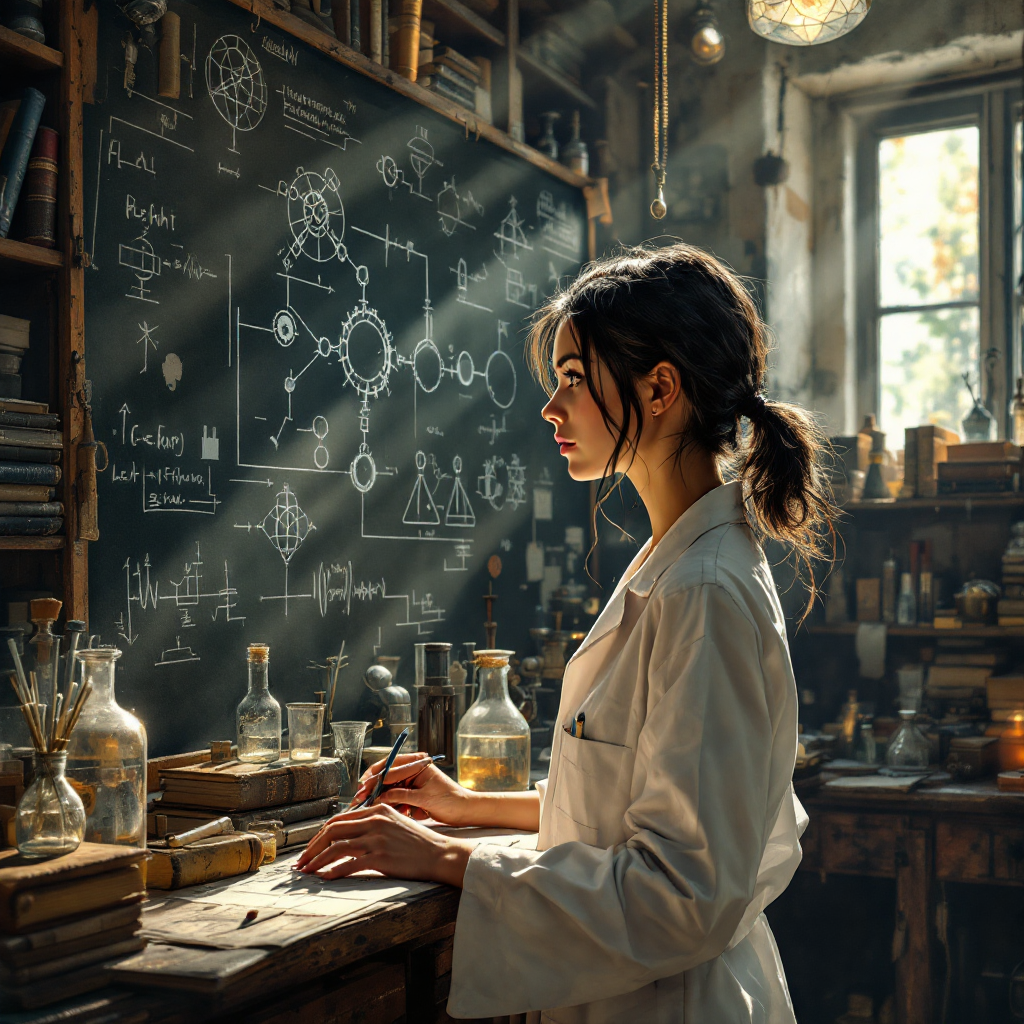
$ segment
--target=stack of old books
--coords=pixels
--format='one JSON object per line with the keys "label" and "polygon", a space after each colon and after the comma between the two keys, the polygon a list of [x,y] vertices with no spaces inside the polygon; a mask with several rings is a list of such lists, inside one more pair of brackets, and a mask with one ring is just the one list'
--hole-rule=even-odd
{"label": "stack of old books", "polygon": [[[211,881],[255,870],[260,864],[250,837],[256,833],[272,832],[276,850],[306,843],[337,809],[342,776],[341,762],[333,758],[322,758],[317,761],[299,763],[284,761],[269,765],[224,761],[212,761],[188,767],[160,769],[161,798],[147,817],[153,860],[150,870],[151,887],[171,888]],[[229,817],[235,833],[174,850],[159,840],[170,834],[178,835],[221,817]]]}
{"label": "stack of old books", "polygon": [[939,467],[951,457],[950,453],[959,445],[960,437],[956,432],[940,426],[930,424],[912,428],[907,428],[905,432],[904,461],[904,482],[900,494],[900,498],[933,497],[939,493]]}
{"label": "stack of old books", "polygon": [[1021,460],[1022,448],[1008,441],[966,443],[948,447],[947,461],[938,465],[938,494],[988,494],[1016,492],[1020,489]]}
{"label": "stack of old books", "polygon": [[940,640],[934,663],[929,668],[925,690],[926,708],[936,721],[984,721],[987,717],[986,695],[989,678],[1006,665],[1005,651],[984,648],[984,642],[971,639]]}
{"label": "stack of old books", "polygon": [[113,962],[142,948],[145,941],[138,936],[145,885],[145,850],[126,847],[84,843],[72,854],[46,860],[27,860],[14,850],[0,851],[0,1007],[31,1009],[100,988],[109,982],[105,970]]}
{"label": "stack of old books", "polygon": [[[63,444],[63,437],[58,416],[49,412],[47,404],[0,396],[0,536],[45,536],[59,533],[63,526],[63,505],[54,500],[56,486],[61,478],[60,462]],[[14,363],[4,363],[5,359],[16,358],[18,363],[28,346],[29,321],[0,315],[0,395],[10,394],[3,389],[3,380],[11,375],[3,372],[4,368],[13,368]],[[16,392],[20,395],[20,374]]]}
{"label": "stack of old books", "polygon": [[1021,542],[1024,538],[1015,536],[1021,525],[1017,523],[1014,527],[1014,537],[1002,554],[1002,596],[997,604],[998,624],[1002,626],[1024,627],[1024,546]]}
{"label": "stack of old books", "polygon": [[446,46],[435,45],[430,50],[431,60],[420,64],[416,83],[451,100],[469,110],[476,111],[478,106],[477,91],[482,86],[483,76],[481,67],[473,60]]}

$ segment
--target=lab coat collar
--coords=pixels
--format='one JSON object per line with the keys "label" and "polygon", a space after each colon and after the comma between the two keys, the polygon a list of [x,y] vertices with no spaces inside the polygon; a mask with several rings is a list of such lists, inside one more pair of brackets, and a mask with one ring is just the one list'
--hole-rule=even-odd
{"label": "lab coat collar", "polygon": [[728,523],[745,523],[741,482],[735,481],[714,488],[699,499],[684,512],[669,529],[644,563],[628,582],[627,586],[630,591],[640,597],[648,597],[657,581],[694,541],[712,529]]}
{"label": "lab coat collar", "polygon": [[570,660],[574,661],[601,639],[618,628],[623,618],[627,590],[638,597],[647,598],[664,572],[675,563],[687,548],[702,535],[719,526],[729,523],[745,523],[741,482],[730,482],[712,489],[686,510],[668,530],[654,550],[634,573],[630,575],[631,566],[643,558],[650,546],[650,539],[637,555],[625,573],[626,583],[618,587],[596,621],[583,643]]}

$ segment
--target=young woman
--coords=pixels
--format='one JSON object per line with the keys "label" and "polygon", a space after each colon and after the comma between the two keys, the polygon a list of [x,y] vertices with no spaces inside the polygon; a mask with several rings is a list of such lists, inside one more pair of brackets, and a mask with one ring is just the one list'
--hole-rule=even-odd
{"label": "young woman", "polygon": [[[830,523],[830,503],[818,480],[818,436],[805,412],[763,398],[766,346],[765,328],[741,282],[711,256],[683,244],[652,251],[639,250],[592,265],[539,313],[531,343],[531,362],[552,396],[543,410],[574,480],[611,480],[628,475],[648,511],[653,536],[634,558],[590,633],[566,667],[549,777],[533,793],[490,795],[464,791],[435,768],[386,793],[382,805],[337,816],[298,860],[300,869],[333,879],[369,867],[397,877],[434,879],[462,887],[448,1013],[457,1018],[527,1013],[527,1020],[588,1024],[782,1024],[795,1019],[776,945],[762,911],[788,884],[800,859],[799,837],[808,820],[790,785],[797,747],[797,702],[782,610],[759,538],[782,540],[809,566]],[[392,807],[400,803],[445,823],[539,829],[538,850],[477,846],[439,835]],[[569,731],[580,711],[586,715],[583,738]]]}

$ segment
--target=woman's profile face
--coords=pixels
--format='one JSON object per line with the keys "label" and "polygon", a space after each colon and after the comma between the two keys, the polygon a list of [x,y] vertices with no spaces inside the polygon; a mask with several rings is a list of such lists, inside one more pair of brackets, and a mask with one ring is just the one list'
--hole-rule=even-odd
{"label": "woman's profile face", "polygon": [[588,387],[587,373],[597,374],[591,383],[602,398],[613,423],[620,423],[622,408],[617,389],[599,363],[584,367],[579,348],[568,322],[564,322],[557,330],[552,353],[552,368],[557,381],[556,390],[542,410],[542,417],[555,427],[555,442],[567,461],[569,474],[574,480],[583,481],[598,480],[604,477],[615,446],[616,436],[605,422],[601,410]]}

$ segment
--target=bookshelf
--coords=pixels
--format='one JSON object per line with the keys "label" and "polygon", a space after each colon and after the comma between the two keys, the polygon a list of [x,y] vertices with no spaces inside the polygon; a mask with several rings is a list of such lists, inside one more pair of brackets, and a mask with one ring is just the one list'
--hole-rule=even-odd
{"label": "bookshelf", "polygon": [[60,138],[58,161],[57,248],[49,249],[10,239],[0,239],[0,310],[18,315],[18,309],[32,307],[32,355],[46,365],[45,391],[26,392],[26,398],[48,401],[51,410],[60,414],[64,440],[61,481],[57,487],[57,498],[65,505],[63,536],[0,537],[0,579],[5,590],[29,589],[48,590],[63,600],[65,617],[87,619],[87,542],[77,541],[77,491],[76,487],[77,445],[82,428],[82,412],[73,397],[84,385],[83,275],[80,260],[73,259],[77,240],[84,236],[82,213],[82,40],[86,38],[84,0],[56,0],[48,9],[46,21],[48,41],[57,45],[43,45],[0,25],[0,85],[6,97],[27,84],[39,89],[47,96],[42,123],[57,130]]}
{"label": "bookshelf", "polygon": [[948,510],[964,512],[969,515],[974,508],[1012,509],[1018,506],[1024,513],[1024,492],[1003,495],[943,496],[908,499],[853,501],[842,507],[845,512],[858,514],[903,511],[926,511],[931,510],[937,512]]}
{"label": "bookshelf", "polygon": [[517,53],[517,60],[524,77],[524,87],[532,87],[539,98],[565,99],[584,108],[594,111],[598,110],[598,104],[579,86],[525,50],[519,49]]}

